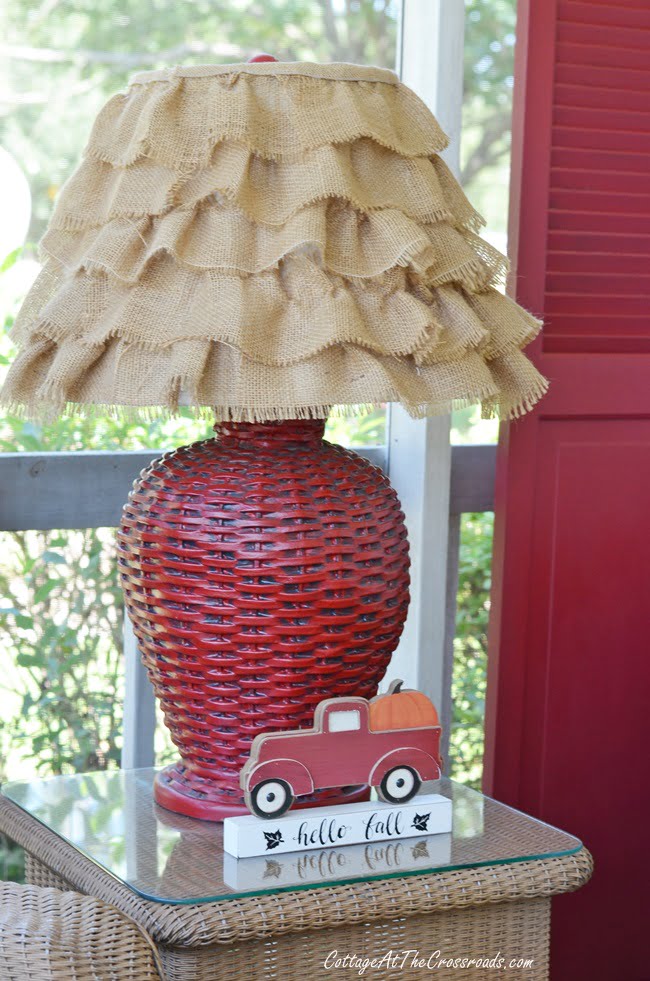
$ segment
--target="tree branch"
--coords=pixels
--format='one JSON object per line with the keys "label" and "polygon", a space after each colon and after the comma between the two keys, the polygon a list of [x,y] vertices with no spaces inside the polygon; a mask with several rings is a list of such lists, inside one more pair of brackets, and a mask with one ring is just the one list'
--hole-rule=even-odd
{"label": "tree branch", "polygon": [[[33,91],[29,92],[2,94],[0,97],[0,114],[5,107],[13,106],[46,105],[50,103],[52,99],[52,95],[50,91],[44,92]],[[99,84],[96,79],[85,79],[76,84],[66,86],[66,97],[69,99],[77,95],[81,95],[92,90]]]}
{"label": "tree branch", "polygon": [[342,55],[339,35],[331,0],[319,0],[319,4],[322,12],[324,29],[326,37],[331,48],[331,53],[334,60],[342,60]]}
{"label": "tree branch", "polygon": [[485,123],[480,141],[470,154],[461,171],[461,183],[464,187],[469,184],[486,165],[496,162],[501,155],[506,153],[506,148],[499,150],[495,145],[508,131],[510,127],[510,113],[501,113],[494,116]]}
{"label": "tree branch", "polygon": [[65,63],[74,62],[88,64],[105,64],[127,69],[180,59],[188,55],[213,55],[219,57],[229,57],[241,55],[241,49],[237,45],[226,43],[207,44],[187,43],[157,52],[100,51],[83,49],[77,49],[68,51],[19,45],[0,44],[0,56],[10,59],[41,63]]}

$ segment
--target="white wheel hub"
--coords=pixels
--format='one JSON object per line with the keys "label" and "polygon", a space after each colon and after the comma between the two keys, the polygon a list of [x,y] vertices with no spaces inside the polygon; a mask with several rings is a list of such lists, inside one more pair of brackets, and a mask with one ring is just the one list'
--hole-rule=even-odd
{"label": "white wheel hub", "polygon": [[287,792],[285,786],[281,783],[277,781],[265,781],[256,792],[255,802],[259,810],[265,814],[271,815],[282,809],[287,799]]}
{"label": "white wheel hub", "polygon": [[415,783],[415,778],[413,772],[406,767],[396,767],[387,777],[385,786],[388,794],[394,799],[399,800],[406,798],[413,790]]}

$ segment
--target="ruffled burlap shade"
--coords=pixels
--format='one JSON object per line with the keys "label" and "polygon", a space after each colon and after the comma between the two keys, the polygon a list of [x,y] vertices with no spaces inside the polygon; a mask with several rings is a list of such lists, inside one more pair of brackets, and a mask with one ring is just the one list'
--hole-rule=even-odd
{"label": "ruffled burlap shade", "polygon": [[20,348],[2,392],[2,401],[16,411],[39,417],[73,411],[175,412],[181,404],[223,419],[253,421],[326,416],[332,406],[352,408],[399,400],[414,417],[480,401],[486,415],[519,415],[545,393],[545,381],[521,350],[540,329],[537,321],[494,287],[504,273],[505,259],[475,233],[482,223],[439,155],[447,140],[426,106],[389,71],[342,64],[256,63],[177,68],[138,75],[99,112],[81,165],[63,187],[41,249],[43,268],[16,320],[12,334]]}

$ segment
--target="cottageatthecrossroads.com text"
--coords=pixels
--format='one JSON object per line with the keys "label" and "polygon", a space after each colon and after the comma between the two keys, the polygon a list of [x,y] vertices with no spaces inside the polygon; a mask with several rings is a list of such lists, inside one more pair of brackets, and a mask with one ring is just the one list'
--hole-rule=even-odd
{"label": "cottageatthecrossroads.com text", "polygon": [[354,971],[361,977],[367,972],[381,969],[411,971],[416,969],[434,971],[443,969],[459,971],[481,969],[507,972],[511,970],[525,971],[534,969],[534,958],[517,957],[509,958],[498,952],[492,956],[479,956],[445,957],[439,949],[428,954],[415,948],[406,950],[390,950],[381,955],[374,957],[363,956],[352,953],[343,954],[337,950],[330,951],[323,963],[324,969],[335,972],[339,970]]}

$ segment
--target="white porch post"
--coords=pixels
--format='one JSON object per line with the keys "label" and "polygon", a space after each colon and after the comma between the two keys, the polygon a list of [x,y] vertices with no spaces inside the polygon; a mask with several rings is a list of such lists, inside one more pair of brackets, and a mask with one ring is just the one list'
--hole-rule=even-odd
{"label": "white porch post", "polygon": [[[446,607],[451,449],[449,440],[450,420],[448,416],[413,421],[399,405],[392,405],[389,420],[388,471],[405,513],[411,549],[411,604],[403,637],[390,665],[386,678],[402,677],[407,685],[424,691],[442,709],[450,694],[445,691],[445,611]],[[464,1],[458,0],[404,0],[398,70],[402,78],[430,107],[450,139],[450,146],[443,157],[458,177],[463,81]]]}
{"label": "white porch post", "polygon": [[147,672],[141,660],[131,622],[125,609],[123,639],[125,663],[125,689],[121,765],[122,769],[129,769],[153,766],[155,757],[154,748],[155,726],[155,697]]}

